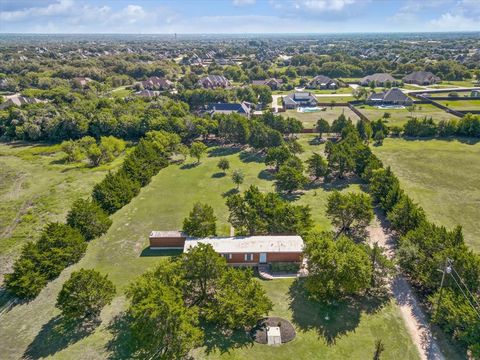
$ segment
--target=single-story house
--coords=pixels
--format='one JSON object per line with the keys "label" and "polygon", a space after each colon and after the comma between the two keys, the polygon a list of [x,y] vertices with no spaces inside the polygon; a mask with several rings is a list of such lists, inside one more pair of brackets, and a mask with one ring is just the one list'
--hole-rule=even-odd
{"label": "single-story house", "polygon": [[147,97],[151,98],[156,97],[160,95],[160,93],[159,91],[147,90],[142,90],[134,93],[135,96],[146,97]]}
{"label": "single-story house", "polygon": [[280,262],[290,262],[297,263],[301,262],[302,258],[304,242],[300,236],[296,235],[243,236],[233,237],[220,237],[198,238],[188,237],[180,231],[153,231],[150,235],[150,249],[179,249],[185,252],[201,243],[210,244],[216,252],[222,255],[230,265],[240,265],[255,266],[261,264]]}
{"label": "single-story house", "polygon": [[413,100],[403,93],[400,89],[396,88],[392,88],[385,92],[375,93],[374,91],[367,99],[367,103],[371,105],[400,105],[409,106],[413,104]]}
{"label": "single-story house", "polygon": [[383,87],[381,86],[385,86],[388,84],[394,85],[398,83],[398,81],[391,75],[387,73],[374,73],[376,74],[369,75],[360,79],[360,85],[365,86],[369,86],[371,82],[374,82],[376,86]]}
{"label": "single-story house", "polygon": [[243,116],[250,117],[252,110],[252,104],[247,102],[243,102],[241,103],[210,103],[207,107],[205,112],[211,115],[220,114],[226,114],[237,113]]}
{"label": "single-story house", "polygon": [[282,79],[270,78],[271,79],[259,80],[254,80],[252,81],[252,85],[264,85],[269,86],[272,90],[276,90],[282,85],[283,81]]}
{"label": "single-story house", "polygon": [[427,85],[431,85],[436,83],[440,81],[441,79],[433,74],[433,73],[425,71],[416,71],[407,75],[403,78],[403,82],[408,84]]}
{"label": "single-story house", "polygon": [[14,106],[20,107],[24,105],[40,103],[45,102],[36,98],[31,98],[23,96],[17,95],[15,95],[8,98],[2,103],[0,105],[0,109],[3,109],[8,108]]}
{"label": "single-story house", "polygon": [[473,98],[480,97],[480,90],[472,90],[470,96],[471,97],[475,97]]}
{"label": "single-story house", "polygon": [[283,105],[285,109],[294,109],[298,107],[311,107],[316,106],[318,102],[314,94],[307,92],[296,92],[283,97]]}
{"label": "single-story house", "polygon": [[174,87],[174,83],[164,78],[163,78],[155,76],[139,82],[145,90],[168,90]]}
{"label": "single-story house", "polygon": [[209,75],[200,79],[197,83],[202,87],[206,89],[222,88],[226,88],[231,86],[230,81],[223,76],[221,75]]}
{"label": "single-story house", "polygon": [[336,82],[332,79],[329,77],[323,75],[320,75],[316,76],[308,83],[307,88],[312,89],[336,89],[338,86],[337,82]]}

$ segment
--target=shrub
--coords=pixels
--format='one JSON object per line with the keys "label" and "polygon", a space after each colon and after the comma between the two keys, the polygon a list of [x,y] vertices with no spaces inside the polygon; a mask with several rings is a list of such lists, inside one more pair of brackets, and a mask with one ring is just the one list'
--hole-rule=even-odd
{"label": "shrub", "polygon": [[79,199],[73,203],[72,207],[67,216],[67,224],[74,228],[78,229],[83,235],[87,241],[91,240],[107,232],[112,223],[107,214],[95,201]]}

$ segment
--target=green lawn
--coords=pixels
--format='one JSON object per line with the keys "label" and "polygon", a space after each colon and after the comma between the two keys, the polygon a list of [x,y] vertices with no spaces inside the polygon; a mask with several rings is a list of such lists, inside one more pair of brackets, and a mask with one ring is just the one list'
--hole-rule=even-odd
{"label": "green lawn", "polygon": [[441,100],[437,102],[448,107],[452,109],[460,110],[464,111],[469,110],[480,110],[480,99],[469,99],[465,100],[452,100],[454,101],[446,100]]}
{"label": "green lawn", "polygon": [[343,103],[355,100],[353,96],[317,96],[317,101],[320,103],[330,103],[333,101],[337,103]]}
{"label": "green lawn", "polygon": [[[49,283],[35,300],[14,307],[3,315],[0,322],[0,353],[6,359],[16,359],[26,356],[33,358],[52,356],[57,359],[102,359],[108,356],[107,344],[112,337],[108,329],[111,320],[125,308],[124,290],[133,279],[162,260],[148,251],[148,234],[153,230],[178,229],[196,201],[204,202],[213,206],[218,219],[218,235],[229,234],[224,194],[231,192],[234,187],[229,176],[222,176],[216,166],[220,156],[228,157],[232,169],[242,169],[245,173],[245,182],[239,189],[244,189],[250,184],[257,184],[264,192],[273,188],[271,176],[256,156],[234,150],[212,150],[211,156],[203,159],[199,166],[191,166],[191,159],[184,165],[172,165],[162,170],[130,203],[112,216],[113,223],[107,234],[90,242],[83,260],[62,272],[59,278]],[[117,287],[118,297],[102,313],[102,323],[93,333],[62,333],[58,331],[58,312],[54,306],[55,299],[64,281],[70,276],[71,272],[81,268],[94,268],[108,275]],[[373,351],[374,340],[381,335],[386,343],[392,344],[390,351],[395,355],[397,348],[411,348],[410,343],[401,335],[404,331],[400,324],[395,309],[388,306],[374,315],[362,315],[357,325],[338,340],[340,345],[325,346],[315,331],[309,331],[289,346],[291,353],[299,351],[309,354],[319,349],[339,358],[368,344],[368,352]],[[352,185],[336,183],[325,188],[319,187],[308,190],[295,201],[312,206],[312,216],[318,230],[331,228],[324,212],[328,190],[334,188],[356,191],[360,191],[359,183]],[[304,160],[313,150],[321,152],[324,146],[310,145],[313,135],[301,136],[300,141],[307,151],[301,156]],[[281,294],[286,294],[288,284],[277,288],[274,283],[265,283],[271,295],[274,290]],[[84,192],[89,193],[93,184],[101,177],[99,173],[95,178],[81,180],[89,184],[89,190],[85,184]],[[273,301],[277,304],[276,309],[285,309],[284,300],[273,297]],[[255,347],[247,357],[255,359],[257,352]],[[60,221],[64,216],[64,212],[57,217]],[[385,335],[386,328],[392,329]],[[282,358],[282,354],[278,351],[278,357]]]}
{"label": "green lawn", "polygon": [[[296,328],[297,334],[295,340],[280,346],[271,346],[252,343],[243,344],[227,352],[222,352],[217,349],[199,349],[193,352],[194,359],[277,359],[282,360],[301,359],[369,359],[373,356],[375,340],[381,339],[385,346],[385,352],[381,355],[386,359],[418,359],[419,357],[403,325],[402,319],[393,303],[389,302],[381,306],[365,301],[357,304],[352,302],[339,304],[334,306],[310,302],[296,292],[298,287],[293,279],[283,279],[267,282],[262,282],[268,294],[275,304],[271,315],[285,318],[291,321]],[[324,319],[328,314],[328,320]]]}
{"label": "green lawn", "polygon": [[22,244],[29,240],[36,240],[40,231],[47,221],[62,221],[70,207],[71,203],[77,198],[90,194],[94,184],[100,181],[105,175],[108,169],[115,168],[121,163],[122,157],[111,164],[95,168],[89,168],[86,163],[65,164],[61,161],[64,155],[60,150],[59,146],[27,145],[19,143],[6,144],[2,143],[0,147],[0,273],[0,281],[4,272],[10,267],[13,258],[18,252]]}
{"label": "green lawn", "polygon": [[358,116],[351,110],[347,107],[332,107],[328,106],[325,111],[321,111],[308,113],[302,113],[295,110],[288,110],[284,113],[281,113],[286,116],[293,117],[301,121],[305,128],[314,128],[317,121],[321,118],[327,120],[330,124],[336,119],[343,113],[344,113],[347,118],[349,117],[355,123],[359,120]]}
{"label": "green lawn", "polygon": [[[387,125],[392,126],[401,126],[407,122],[410,118],[411,114],[406,108],[402,109],[379,109],[373,106],[366,105],[356,106],[366,117],[372,121],[378,120],[383,117],[384,113],[388,113],[392,116],[388,119]],[[432,117],[435,122],[438,122],[442,120],[457,119],[459,118],[446,112],[430,104],[415,105],[415,110],[412,115],[420,119],[426,116],[428,117]]]}
{"label": "green lawn", "polygon": [[399,178],[403,187],[408,194],[424,208],[431,219],[440,224],[450,227],[460,223],[463,227],[466,243],[475,250],[480,252],[480,228],[477,223],[480,218],[480,188],[478,179],[480,172],[480,143],[471,144],[454,140],[422,140],[386,139],[383,146],[373,148],[374,151],[386,165],[390,165],[395,173]]}
{"label": "green lawn", "polygon": [[[466,97],[470,97],[471,91],[454,91],[454,93],[458,94],[460,98]],[[428,93],[429,97],[434,97],[432,98],[439,97],[448,97],[449,92],[445,93],[445,92],[443,93]]]}
{"label": "green lawn", "polygon": [[462,81],[442,81],[439,85],[446,87],[474,87],[475,85],[475,83],[471,80],[466,80]]}

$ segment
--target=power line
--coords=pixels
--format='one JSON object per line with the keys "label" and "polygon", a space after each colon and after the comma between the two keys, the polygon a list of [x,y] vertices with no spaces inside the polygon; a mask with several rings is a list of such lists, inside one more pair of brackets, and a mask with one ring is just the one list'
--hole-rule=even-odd
{"label": "power line", "polygon": [[475,304],[480,308],[480,304],[477,300],[476,298],[471,292],[468,287],[453,266],[452,264],[451,267],[459,279],[460,281],[468,292],[473,300],[474,300]]}
{"label": "power line", "polygon": [[466,295],[464,291],[461,286],[460,286],[455,278],[455,277],[452,276],[453,279],[461,291],[465,298],[469,304],[477,314],[480,319],[480,313],[471,302],[469,298]]}

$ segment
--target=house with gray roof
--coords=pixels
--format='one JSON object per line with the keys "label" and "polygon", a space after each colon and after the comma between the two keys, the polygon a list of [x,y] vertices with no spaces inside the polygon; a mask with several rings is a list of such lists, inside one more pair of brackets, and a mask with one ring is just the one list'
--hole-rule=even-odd
{"label": "house with gray roof", "polygon": [[307,85],[307,88],[312,89],[336,89],[338,86],[337,82],[330,78],[330,77],[322,75],[317,75],[319,76],[315,76]]}
{"label": "house with gray roof", "polygon": [[174,83],[164,78],[154,76],[138,83],[146,90],[162,90],[164,91],[173,88],[174,84]]}
{"label": "house with gray roof", "polygon": [[252,112],[252,104],[247,102],[240,103],[212,103],[208,105],[204,112],[212,116],[216,114],[226,114],[237,113],[248,118],[249,118]]}
{"label": "house with gray roof", "polygon": [[400,82],[394,78],[393,77],[393,76],[387,73],[374,73],[376,74],[369,75],[360,79],[360,85],[364,86],[368,86],[371,84],[370,83],[374,82],[376,87],[381,87],[385,86],[389,84],[394,85],[395,85]]}
{"label": "house with gray roof", "polygon": [[436,83],[440,81],[441,79],[433,74],[433,73],[425,71],[416,71],[407,75],[403,78],[403,82],[408,84],[427,85],[431,85]]}
{"label": "house with gray roof", "polygon": [[283,81],[282,79],[270,78],[271,79],[259,80],[254,80],[252,81],[252,85],[262,85],[269,86],[272,90],[276,90],[282,85]]}
{"label": "house with gray roof", "polygon": [[392,88],[385,92],[375,93],[374,91],[367,99],[367,103],[370,105],[398,105],[409,106],[413,104],[413,100],[403,93],[400,89],[396,88]]}
{"label": "house with gray roof", "polygon": [[285,109],[295,109],[299,107],[312,107],[316,106],[318,102],[314,94],[307,92],[297,92],[288,95],[283,98],[283,105]]}
{"label": "house with gray roof", "polygon": [[202,87],[206,89],[225,88],[227,88],[231,86],[230,81],[223,76],[221,75],[209,75],[200,79],[197,83]]}

